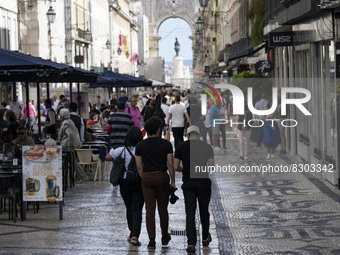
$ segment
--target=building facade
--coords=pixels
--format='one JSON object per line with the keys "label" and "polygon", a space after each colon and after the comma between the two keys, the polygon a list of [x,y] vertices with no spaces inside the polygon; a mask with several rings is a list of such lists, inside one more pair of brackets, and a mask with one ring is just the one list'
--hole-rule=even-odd
{"label": "building facade", "polygon": [[307,89],[311,92],[312,98],[305,106],[311,111],[312,116],[306,116],[299,110],[291,109],[290,118],[296,119],[299,124],[295,129],[286,129],[286,135],[288,139],[288,149],[291,154],[295,155],[312,164],[333,165],[332,170],[324,169],[321,174],[334,185],[339,185],[339,138],[338,134],[339,124],[339,81],[340,75],[338,66],[340,62],[338,57],[339,47],[339,5],[334,1],[311,1],[307,0],[291,1],[272,1],[266,0],[266,26],[263,34],[268,37],[269,49],[269,56],[275,63],[275,67],[271,74],[275,81],[275,85],[279,87],[302,87]]}

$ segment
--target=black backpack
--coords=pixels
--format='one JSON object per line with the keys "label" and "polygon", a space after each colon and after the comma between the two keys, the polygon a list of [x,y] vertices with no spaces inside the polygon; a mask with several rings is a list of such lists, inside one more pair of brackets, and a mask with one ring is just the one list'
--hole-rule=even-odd
{"label": "black backpack", "polygon": [[126,176],[126,180],[133,183],[137,183],[141,182],[141,181],[140,177],[138,173],[136,164],[135,157],[128,147],[125,147],[130,154],[131,155],[131,159],[126,170],[127,172]]}

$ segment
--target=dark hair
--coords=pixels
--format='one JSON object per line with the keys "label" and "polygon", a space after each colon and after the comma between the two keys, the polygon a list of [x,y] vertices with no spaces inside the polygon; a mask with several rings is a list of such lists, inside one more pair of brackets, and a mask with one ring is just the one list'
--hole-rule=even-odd
{"label": "dark hair", "polygon": [[16,116],[12,110],[8,110],[8,108],[5,112],[7,121],[10,122],[12,122],[16,121]]}
{"label": "dark hair", "polygon": [[46,99],[44,103],[49,106],[52,106],[52,103],[50,99]]}
{"label": "dark hair", "polygon": [[175,98],[175,102],[180,102],[181,101],[181,97],[178,95],[176,95]]}
{"label": "dark hair", "polygon": [[139,142],[143,140],[143,138],[142,133],[138,127],[134,126],[132,126],[128,131],[126,136],[125,141],[124,143],[125,147],[134,146],[136,146]]}
{"label": "dark hair", "polygon": [[167,98],[166,97],[162,97],[161,102],[162,100],[162,103],[166,104],[167,102]]}
{"label": "dark hair", "polygon": [[59,97],[59,99],[61,102],[64,97],[65,99],[65,95],[61,94]]}
{"label": "dark hair", "polygon": [[147,120],[144,125],[144,128],[148,134],[148,135],[152,135],[156,134],[158,129],[162,126],[163,122],[162,121],[159,117],[155,116],[153,116],[148,119]]}
{"label": "dark hair", "polygon": [[27,129],[23,126],[18,126],[17,131],[19,131],[23,130],[27,131]]}
{"label": "dark hair", "polygon": [[0,104],[4,107],[8,106],[7,105],[7,102],[3,102]]}
{"label": "dark hair", "polygon": [[69,110],[73,112],[76,112],[78,108],[78,107],[77,103],[73,102],[72,101],[69,105]]}

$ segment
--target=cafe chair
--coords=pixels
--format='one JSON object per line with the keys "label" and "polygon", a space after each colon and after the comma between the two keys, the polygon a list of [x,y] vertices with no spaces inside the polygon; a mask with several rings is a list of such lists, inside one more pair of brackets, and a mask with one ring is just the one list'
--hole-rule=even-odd
{"label": "cafe chair", "polygon": [[99,181],[101,180],[103,176],[103,172],[106,167],[107,161],[105,161],[106,149],[106,147],[102,146],[98,148],[98,154],[93,154],[93,157],[95,157],[95,160],[92,160],[98,162],[96,169],[95,175],[94,177],[94,181],[98,180],[97,179],[97,175]]}
{"label": "cafe chair", "polygon": [[93,168],[97,163],[98,165],[98,161],[93,161],[92,158],[93,150],[91,149],[75,149],[78,160],[79,160],[79,163],[84,169],[85,172],[87,167],[89,170],[89,172],[92,172]]}
{"label": "cafe chair", "polygon": [[9,210],[8,208],[9,215],[9,219],[13,218],[12,219],[16,222],[16,203],[15,182],[15,175],[4,174],[0,174],[0,192],[1,210],[6,208],[6,203],[8,200]]}

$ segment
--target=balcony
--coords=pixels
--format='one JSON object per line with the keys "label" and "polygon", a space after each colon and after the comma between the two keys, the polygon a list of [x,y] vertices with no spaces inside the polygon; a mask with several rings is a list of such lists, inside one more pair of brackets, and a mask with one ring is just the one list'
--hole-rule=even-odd
{"label": "balcony", "polygon": [[77,28],[77,35],[78,39],[80,39],[82,41],[88,42],[92,42],[92,33],[88,30],[83,30],[79,28]]}

